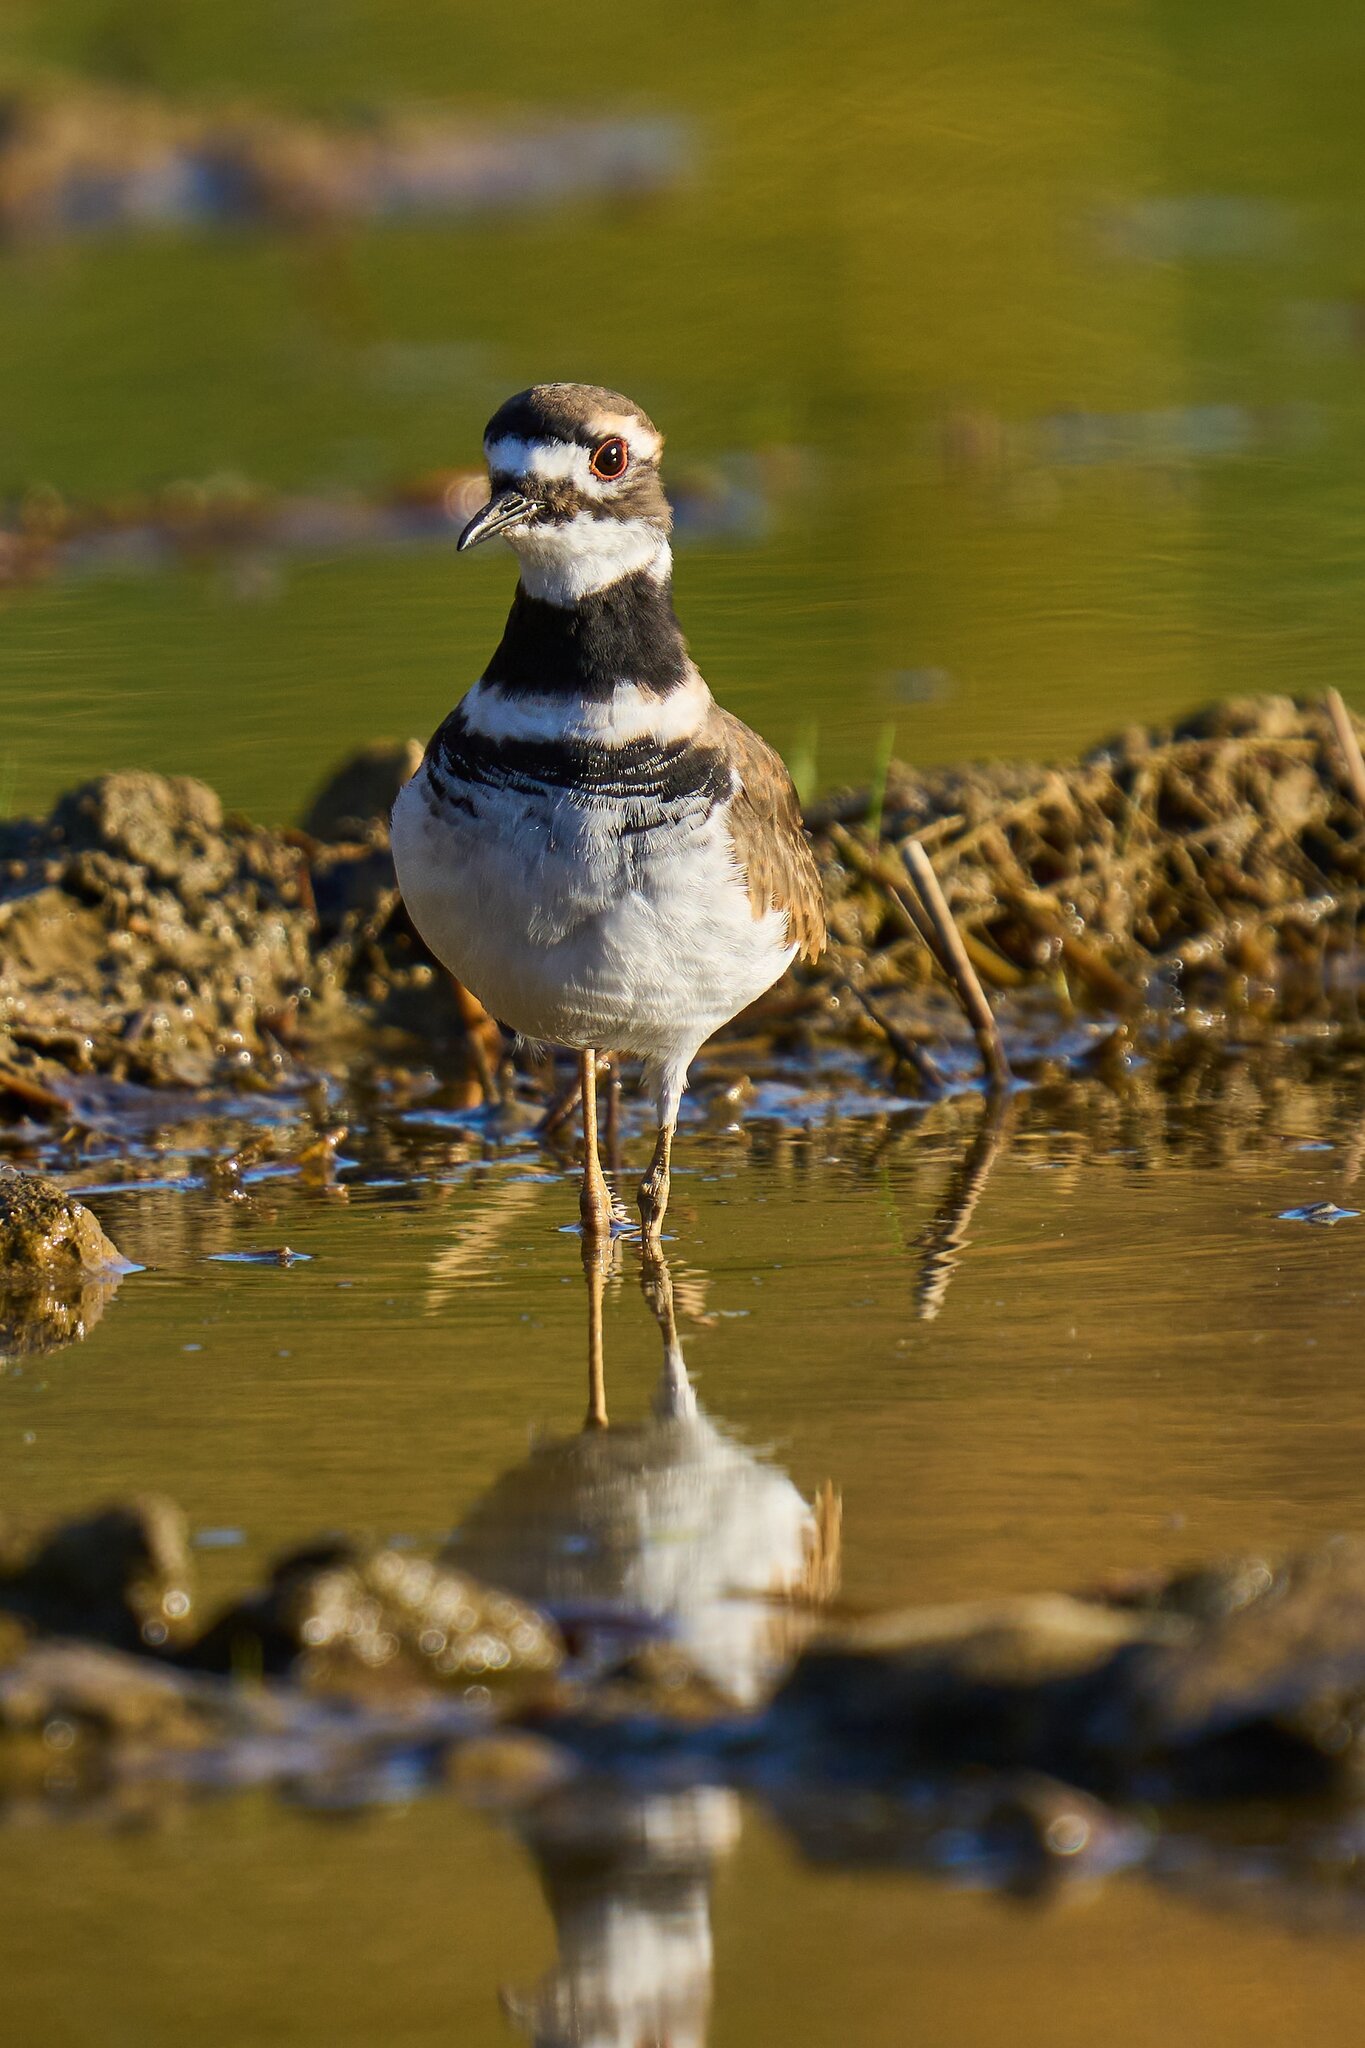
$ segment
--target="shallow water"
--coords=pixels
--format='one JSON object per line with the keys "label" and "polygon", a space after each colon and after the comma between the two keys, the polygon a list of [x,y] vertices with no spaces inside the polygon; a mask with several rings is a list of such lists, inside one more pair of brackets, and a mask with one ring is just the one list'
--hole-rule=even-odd
{"label": "shallow water", "polygon": [[[386,100],[433,102],[513,121],[518,103],[563,114],[675,123],[688,165],[672,190],[635,204],[504,211],[476,220],[101,238],[0,254],[0,367],[9,401],[0,490],[48,486],[79,500],[231,473],[292,493],[381,492],[396,479],[476,459],[482,423],[505,394],[544,376],[583,376],[630,390],[664,422],[673,474],[710,473],[754,501],[749,530],[692,547],[680,558],[679,605],[704,671],[735,709],[796,758],[810,787],[868,776],[889,730],[913,759],[1060,751],[1230,690],[1352,688],[1365,618],[1359,563],[1365,520],[1357,223],[1365,180],[1365,143],[1354,105],[1362,33],[1351,10],[1209,0],[1181,8],[977,5],[941,16],[860,0],[849,6],[693,7],[685,40],[666,9],[632,14],[631,59],[604,84],[599,53],[617,47],[617,9],[529,7],[512,22],[427,0],[397,10],[355,0],[334,33],[311,8],[242,0],[211,13],[63,0],[6,11],[0,54],[216,103],[235,96],[337,121]],[[5,601],[0,766],[17,805],[40,806],[75,777],[126,764],[198,772],[256,815],[293,817],[332,757],[384,729],[426,736],[494,648],[512,577],[506,557],[456,562],[449,546],[314,555],[53,583]]]}
{"label": "shallow water", "polygon": [[[759,1464],[809,1496],[827,1478],[842,1492],[844,1597],[852,1607],[1094,1583],[1109,1571],[1295,1543],[1358,1522],[1365,1411],[1359,1372],[1363,1218],[1323,1227],[1283,1219],[1289,1209],[1356,1202],[1365,1104],[1359,1084],[1222,1085],[1222,1103],[1119,1098],[1091,1085],[1025,1094],[992,1159],[974,1099],[888,1114],[876,1077],[852,1071],[826,1102],[762,1084],[744,1114],[705,1089],[679,1150],[670,1258],[684,1349],[704,1415],[741,1454],[714,1507]],[[1363,1981],[1359,1935],[1321,1900],[1278,1893],[1254,1860],[1193,1872],[1176,1832],[1151,1872],[1029,1903],[981,1891],[990,1873],[943,1841],[937,1878],[903,1872],[866,1811],[838,1820],[710,1788],[565,1792],[509,1821],[391,1769],[365,1781],[186,1801],[149,1792],[55,1826],[10,1828],[0,1866],[0,1949],[17,2038],[46,2042],[178,2040],[235,2041],[508,2040],[501,1991],[531,1993],[554,1964],[559,2000],[596,2002],[601,2031],[534,2033],[541,2040],[701,2040],[708,1998],[711,2042],[935,2039],[1093,2040],[1300,2041],[1310,2026],[1342,2033]],[[584,1415],[586,1307],[566,1164],[529,1143],[492,1144],[439,1109],[384,1100],[355,1103],[334,1189],[251,1166],[242,1200],[192,1184],[242,1133],[212,1122],[152,1134],[143,1151],[67,1164],[122,1249],[140,1261],[84,1341],[0,1377],[8,1506],[40,1516],[141,1487],[171,1490],[189,1511],[208,1603],[248,1581],[279,1547],[333,1526],[429,1543],[468,1523],[502,1479],[502,1534],[515,1549],[515,1507],[585,1529],[583,1504],[505,1489],[535,1443],[572,1439]],[[609,1404],[629,1464],[660,1370],[659,1338],[625,1244],[605,1301]],[[647,1579],[707,1534],[664,1519],[621,1540]],[[976,1213],[954,1243],[951,1222],[975,1166]],[[288,1245],[294,1264],[251,1262]]]}
{"label": "shallow water", "polygon": [[[846,1593],[860,1603],[1076,1583],[1103,1566],[1201,1556],[1247,1540],[1277,1545],[1351,1521],[1365,1449],[1365,1408],[1352,1400],[1364,1279],[1357,1217],[1330,1228],[1281,1219],[1284,1211],[1329,1200],[1350,1208],[1359,1158],[1350,1100],[1294,1095],[1289,1111],[1173,1111],[1168,1132],[1141,1131],[1098,1089],[1056,1127],[1043,1100],[1030,1102],[984,1184],[965,1250],[934,1281],[924,1240],[968,1155],[979,1111],[971,1098],[934,1111],[835,1113],[796,1126],[751,1112],[737,1129],[695,1127],[680,1139],[671,1254],[685,1354],[705,1409],[775,1456],[804,1492],[830,1477],[846,1498]],[[528,1143],[492,1147],[467,1131],[424,1128],[450,1112],[380,1109],[349,1127],[335,1190],[259,1165],[242,1201],[194,1187],[205,1157],[171,1152],[176,1132],[152,1134],[151,1187],[102,1158],[62,1176],[89,1197],[120,1249],[149,1269],[128,1278],[84,1344],[9,1368],[2,1381],[12,1506],[36,1514],[135,1486],[173,1492],[199,1527],[239,1529],[247,1563],[329,1525],[428,1539],[448,1529],[536,1432],[572,1429],[582,1413],[585,1311],[571,1167]],[[613,1412],[643,1412],[657,1375],[659,1343],[624,1245],[607,1296],[605,1331]],[[302,1257],[287,1266],[242,1256],[287,1247]]]}

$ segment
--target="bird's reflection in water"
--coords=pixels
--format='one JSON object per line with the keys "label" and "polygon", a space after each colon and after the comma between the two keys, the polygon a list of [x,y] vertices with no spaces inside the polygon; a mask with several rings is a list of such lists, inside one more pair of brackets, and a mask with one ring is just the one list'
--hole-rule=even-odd
{"label": "bird's reflection in water", "polygon": [[534,1808],[519,1822],[519,1833],[537,1864],[556,1933],[557,1961],[534,1989],[502,1994],[508,2017],[537,2048],[704,2048],[710,2011],[713,1968],[710,1893],[715,1864],[738,1837],[741,1808],[734,1792],[697,1787],[671,1793],[641,1794],[595,1783],[568,1791]]}
{"label": "bird's reflection in water", "polygon": [[670,1267],[657,1255],[642,1262],[642,1286],[663,1337],[662,1369],[648,1419],[608,1425],[601,1343],[601,1268],[589,1263],[589,1408],[582,1432],[537,1444],[525,1462],[506,1472],[474,1507],[452,1538],[452,1554],[462,1567],[547,1609],[565,1626],[575,1647],[599,1659],[626,1640],[661,1636],[684,1653],[691,1667],[724,1699],[742,1708],[757,1702],[813,1624],[814,1612],[838,1582],[839,1500],[827,1485],[808,1503],[785,1473],[711,1419],[697,1401],[680,1346]]}
{"label": "bird's reflection in water", "polygon": [[[590,1395],[586,1425],[576,1436],[541,1443],[478,1502],[452,1540],[453,1554],[472,1572],[516,1591],[559,1615],[584,1658],[606,1668],[647,1639],[661,1640],[708,1689],[736,1707],[753,1707],[774,1684],[838,1583],[840,1503],[828,1484],[808,1503],[783,1471],[736,1440],[701,1409],[687,1371],[678,1334],[672,1274],[661,1256],[643,1262],[642,1285],[663,1339],[662,1369],[648,1419],[608,1424],[601,1333],[602,1267],[588,1261]],[[714,1865],[739,1834],[740,1806],[733,1792],[709,1786],[645,1793],[598,1778],[576,1781],[522,1811],[516,1827],[538,1866],[556,1928],[558,1961],[535,1991],[507,1995],[508,2015],[540,2048],[700,2048],[706,2037],[712,1974],[710,1888]]]}

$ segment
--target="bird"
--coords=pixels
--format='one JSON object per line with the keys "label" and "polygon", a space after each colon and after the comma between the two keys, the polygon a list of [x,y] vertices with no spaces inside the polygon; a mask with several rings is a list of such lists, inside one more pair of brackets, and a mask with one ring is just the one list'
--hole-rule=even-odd
{"label": "bird", "polygon": [[555,381],[517,392],[492,415],[482,439],[491,495],[458,535],[460,553],[500,536],[516,554],[520,574],[500,642],[482,672],[438,728],[392,809],[391,844],[399,886],[412,923],[431,952],[503,1026],[527,1040],[578,1052],[584,1140],[580,1217],[585,1244],[610,1240],[616,1216],[597,1150],[596,1078],[601,1053],[637,1055],[657,1113],[657,1141],[637,1196],[643,1242],[657,1247],[668,1203],[673,1136],[690,1065],[707,1038],[771,987],[798,956],[818,958],[827,937],[822,889],[792,781],[779,754],[715,700],[690,655],[673,604],[670,506],[660,476],[663,436],[639,405],[601,386]]}

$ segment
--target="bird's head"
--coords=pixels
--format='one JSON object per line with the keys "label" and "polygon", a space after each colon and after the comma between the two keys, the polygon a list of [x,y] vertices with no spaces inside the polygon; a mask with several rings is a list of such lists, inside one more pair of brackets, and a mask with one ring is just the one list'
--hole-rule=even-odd
{"label": "bird's head", "polygon": [[500,533],[520,558],[522,584],[529,594],[566,607],[640,570],[666,581],[670,571],[670,513],[658,468],[664,439],[645,414],[624,396],[592,385],[556,383],[535,386],[507,400],[491,418],[483,439],[492,495],[462,531],[458,545],[462,551]]}

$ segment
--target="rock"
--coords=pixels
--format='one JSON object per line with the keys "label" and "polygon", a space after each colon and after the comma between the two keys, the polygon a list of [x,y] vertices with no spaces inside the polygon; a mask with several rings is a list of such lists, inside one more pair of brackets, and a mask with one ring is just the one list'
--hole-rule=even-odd
{"label": "rock", "polygon": [[335,769],[315,794],[302,820],[302,829],[312,837],[326,841],[363,841],[378,824],[386,840],[389,816],[399,791],[421,764],[424,752],[421,742],[410,740],[403,742],[377,742],[360,750]]}
{"label": "rock", "polygon": [[267,1588],[224,1614],[194,1648],[189,1661],[201,1669],[291,1675],[314,1691],[399,1691],[498,1684],[553,1673],[563,1653],[555,1628],[528,1604],[424,1557],[388,1548],[364,1551],[339,1543],[299,1553],[279,1563]]}
{"label": "rock", "polygon": [[175,1503],[150,1494],[65,1524],[30,1543],[12,1529],[0,1533],[0,1610],[19,1616],[44,1633],[78,1636],[129,1650],[173,1648],[188,1637],[193,1623],[193,1581],[185,1522]]}
{"label": "rock", "polygon": [[130,1264],[110,1241],[92,1213],[53,1182],[0,1163],[0,1287],[8,1285],[13,1275],[38,1271],[97,1276],[128,1272]]}
{"label": "rock", "polygon": [[1141,1755],[1164,1757],[1195,1772],[1212,1789],[1222,1790],[1225,1773],[1278,1776],[1284,1789],[1303,1771],[1331,1778],[1365,1764],[1365,1539],[1342,1537],[1276,1565],[1254,1557],[1174,1579],[1160,1598],[1162,1608],[1199,1615],[1204,1625],[1187,1641],[1150,1644],[1125,1667],[1123,1689],[1102,1722],[1106,1737]]}
{"label": "rock", "polygon": [[1054,1770],[1068,1776],[1094,1769],[1087,1734],[1091,1718],[1112,1692],[1117,1661],[1135,1645],[1189,1633],[1191,1625],[1180,1617],[1124,1611],[1063,1596],[1038,1597],[903,1611],[826,1630],[807,1648],[773,1703],[770,1723],[779,1740],[876,1772],[893,1756],[924,1768],[976,1766]]}
{"label": "rock", "polygon": [[1154,1796],[1280,1796],[1356,1788],[1365,1767],[1365,1539],[1341,1538],[1276,1566],[1254,1557],[1177,1576],[1124,1605],[1060,1598],[1005,1602],[993,1607],[912,1611],[828,1631],[805,1652],[771,1710],[773,1734],[822,1769],[856,1768],[874,1776],[890,1767],[1036,1769],[1102,1789]]}
{"label": "rock", "polygon": [[50,1181],[0,1164],[0,1359],[37,1354],[82,1337],[99,1318],[122,1277],[131,1268],[89,1210]]}
{"label": "rock", "polygon": [[235,1688],[196,1678],[117,1651],[81,1643],[35,1643],[0,1670],[0,1797],[36,1793],[87,1796],[100,1792],[121,1772],[154,1770],[164,1775],[171,1760],[218,1750],[225,1759],[233,1745],[289,1727],[289,1712],[260,1688]]}

